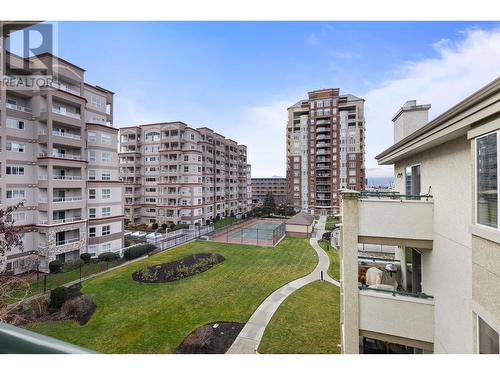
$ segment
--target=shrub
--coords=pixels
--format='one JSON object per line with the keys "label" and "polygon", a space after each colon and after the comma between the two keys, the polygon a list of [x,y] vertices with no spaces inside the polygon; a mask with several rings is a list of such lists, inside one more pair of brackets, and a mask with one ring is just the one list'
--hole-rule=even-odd
{"label": "shrub", "polygon": [[125,250],[123,254],[124,258],[128,260],[131,260],[142,256],[154,250],[155,246],[151,244],[147,243],[145,243],[140,245],[134,246]]}
{"label": "shrub", "polygon": [[159,226],[158,223],[155,222],[155,224],[154,222],[151,226],[153,230],[157,230]]}
{"label": "shrub", "polygon": [[83,253],[80,255],[80,259],[85,263],[89,263],[91,260],[91,255],[88,253]]}
{"label": "shrub", "polygon": [[325,240],[330,241],[331,239],[331,232],[325,232],[324,234],[323,232],[322,239]]}
{"label": "shrub", "polygon": [[62,271],[63,263],[57,259],[52,261],[49,264],[49,269],[50,273],[59,273]]}
{"label": "shrub", "polygon": [[64,272],[68,272],[73,270],[78,269],[83,262],[81,259],[78,259],[74,260],[66,261],[63,265],[63,270]]}
{"label": "shrub", "polygon": [[82,296],[65,301],[60,310],[66,315],[73,315],[79,318],[84,316],[93,310],[93,300],[92,295],[80,295]]}
{"label": "shrub", "polygon": [[205,225],[210,225],[211,223],[210,219],[208,219],[205,221]]}
{"label": "shrub", "polygon": [[30,308],[33,318],[38,318],[44,316],[47,312],[48,307],[50,303],[50,301],[49,297],[45,295],[41,295],[41,296],[33,298],[30,302]]}
{"label": "shrub", "polygon": [[58,287],[52,290],[51,289],[50,298],[50,306],[57,309],[61,307],[68,298],[68,294],[67,289],[66,287]]}
{"label": "shrub", "polygon": [[119,256],[118,254],[111,252],[105,252],[98,255],[98,260],[101,261],[111,262],[117,259]]}

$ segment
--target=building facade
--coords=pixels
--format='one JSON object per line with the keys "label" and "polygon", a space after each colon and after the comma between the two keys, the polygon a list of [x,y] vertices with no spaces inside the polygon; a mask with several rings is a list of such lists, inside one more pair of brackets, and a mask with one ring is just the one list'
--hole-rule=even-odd
{"label": "building facade", "polygon": [[271,177],[267,178],[251,178],[252,200],[252,204],[262,204],[267,194],[269,193],[273,196],[275,204],[283,204],[287,203],[287,199],[286,178],[278,177]]}
{"label": "building facade", "polygon": [[88,252],[97,256],[100,252],[120,250],[123,246],[123,185],[118,179],[117,130],[113,125],[113,93],[101,87],[91,85],[85,82],[83,69],[69,62],[46,53],[27,60],[5,52],[9,64],[2,66],[1,74],[14,82],[17,74],[27,75],[27,66],[33,74],[53,77],[51,83],[40,88],[27,89],[14,85],[6,85],[0,94],[0,191],[1,207],[11,206],[23,200],[25,205],[12,214],[15,224],[23,227],[23,249],[16,249],[8,253],[2,263],[4,268],[17,273],[32,269],[35,263],[41,271],[47,271],[49,262],[57,258],[62,261],[77,259],[81,253]]}
{"label": "building facade", "polygon": [[286,136],[287,164],[287,191],[289,204],[297,210],[302,210],[317,214],[338,213],[339,209],[339,199],[338,190],[346,188],[364,191],[365,183],[365,136],[364,99],[359,98],[352,95],[340,95],[339,89],[325,89],[309,92],[307,100],[301,100],[288,109],[288,119]]}
{"label": "building facade", "polygon": [[[342,351],[346,353],[400,352],[409,353],[499,353],[500,313],[500,296],[496,288],[500,280],[500,243],[498,214],[500,103],[500,79],[497,79],[429,122],[427,112],[430,106],[418,106],[415,101],[408,101],[394,117],[395,144],[377,156],[379,164],[394,165],[396,193],[371,195],[354,191],[342,191],[342,221],[340,243],[342,291],[341,296]],[[377,244],[394,246],[393,259],[375,262],[359,257],[359,244]]]}
{"label": "building facade", "polygon": [[194,129],[181,122],[167,122],[120,128],[120,176],[125,185],[125,216],[131,223],[204,224],[209,223],[218,218],[241,215],[247,212],[251,204],[250,166],[247,162],[247,150],[245,146],[223,136],[206,127]]}

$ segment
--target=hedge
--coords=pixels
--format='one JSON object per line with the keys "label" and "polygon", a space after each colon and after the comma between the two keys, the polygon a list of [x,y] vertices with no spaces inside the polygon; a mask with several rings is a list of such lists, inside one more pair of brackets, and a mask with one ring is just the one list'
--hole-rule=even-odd
{"label": "hedge", "polygon": [[131,247],[127,249],[123,252],[123,257],[128,260],[131,260],[142,256],[154,250],[155,246],[151,244],[147,243],[146,243]]}

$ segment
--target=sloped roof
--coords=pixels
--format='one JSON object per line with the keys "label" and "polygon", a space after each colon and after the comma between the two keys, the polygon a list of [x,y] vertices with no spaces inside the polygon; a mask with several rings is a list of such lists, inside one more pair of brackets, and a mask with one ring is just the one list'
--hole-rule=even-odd
{"label": "sloped roof", "polygon": [[291,218],[286,221],[286,224],[305,225],[309,226],[310,225],[314,222],[314,216],[302,211],[297,214]]}

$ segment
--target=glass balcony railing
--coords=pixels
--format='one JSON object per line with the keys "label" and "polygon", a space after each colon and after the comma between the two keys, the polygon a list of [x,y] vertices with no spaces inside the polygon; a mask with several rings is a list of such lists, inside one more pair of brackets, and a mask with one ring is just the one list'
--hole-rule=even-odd
{"label": "glass balcony railing", "polygon": [[366,191],[361,191],[359,197],[360,199],[375,198],[381,199],[398,200],[427,200],[425,201],[431,200],[434,196],[427,194],[415,195],[401,194],[398,192],[388,192]]}
{"label": "glass balcony railing", "polygon": [[364,290],[371,291],[388,294],[392,294],[394,296],[401,296],[410,297],[429,300],[430,299],[434,299],[434,297],[423,292],[417,293],[402,290],[394,289],[389,289],[375,288],[364,285],[360,285],[358,290]]}
{"label": "glass balcony railing", "polygon": [[18,105],[9,103],[6,103],[6,108],[14,109],[15,110],[28,113],[32,113],[32,109],[30,108]]}

